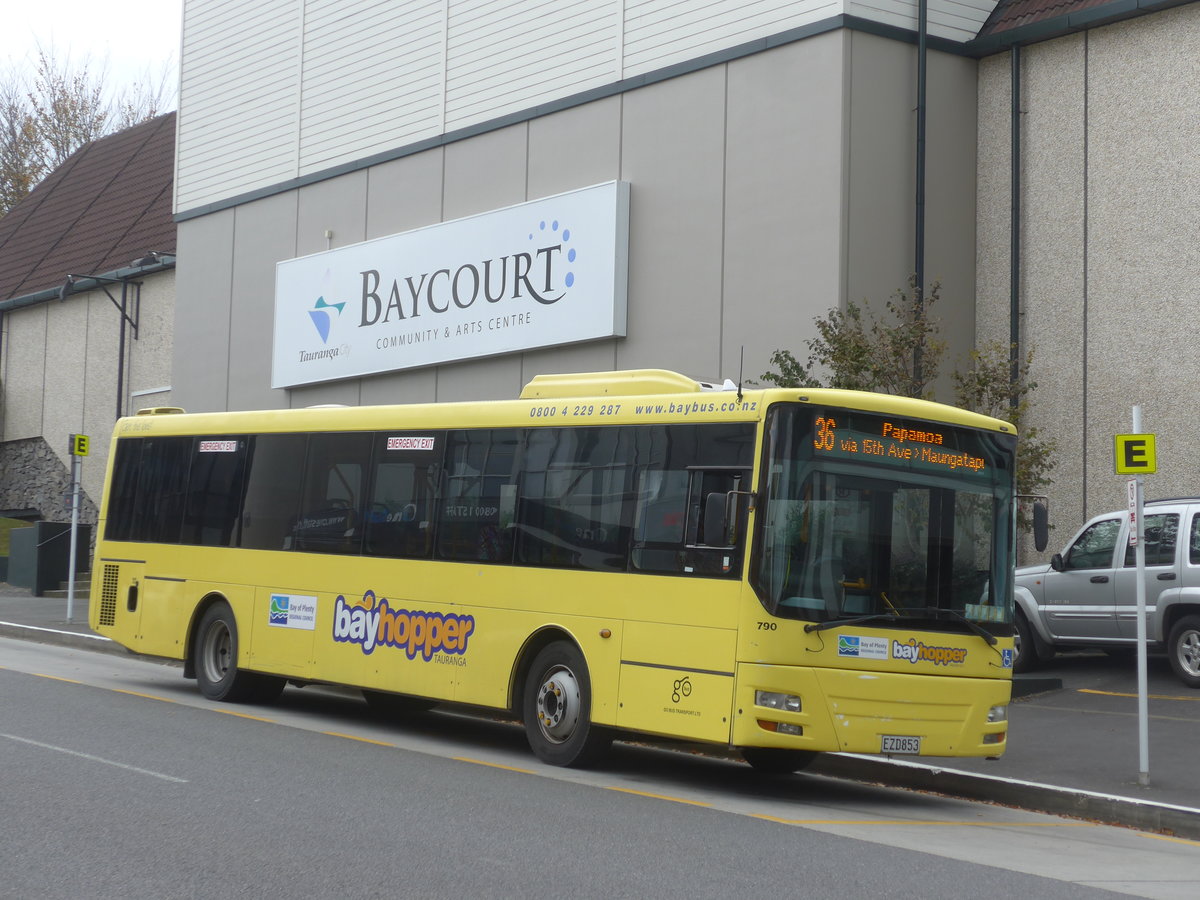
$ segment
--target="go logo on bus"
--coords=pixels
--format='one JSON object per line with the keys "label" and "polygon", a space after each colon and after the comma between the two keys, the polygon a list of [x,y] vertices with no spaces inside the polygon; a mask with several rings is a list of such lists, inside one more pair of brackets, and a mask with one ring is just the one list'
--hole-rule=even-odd
{"label": "go logo on bus", "polygon": [[473,617],[446,613],[392,609],[387,598],[377,598],[373,591],[367,590],[361,600],[347,601],[343,595],[338,596],[335,605],[332,634],[334,642],[358,644],[364,655],[370,655],[377,646],[393,647],[404,651],[410,660],[419,655],[428,662],[438,653],[464,655],[476,623]]}

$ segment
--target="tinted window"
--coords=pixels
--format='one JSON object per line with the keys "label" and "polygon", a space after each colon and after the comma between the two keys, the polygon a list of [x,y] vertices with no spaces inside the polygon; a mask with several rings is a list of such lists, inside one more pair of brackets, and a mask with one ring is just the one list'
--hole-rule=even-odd
{"label": "tinted window", "polygon": [[439,557],[447,559],[508,562],[512,559],[512,528],[516,494],[515,471],[520,432],[514,429],[449,432],[445,468],[443,472],[437,543]]}
{"label": "tinted window", "polygon": [[192,439],[185,437],[154,437],[126,440],[119,443],[109,503],[109,520],[106,530],[106,538],[114,540],[145,541],[178,543],[183,522]]}
{"label": "tinted window", "polygon": [[235,546],[237,526],[241,507],[243,479],[245,467],[247,439],[243,437],[196,438],[187,493],[181,543],[211,546]]}
{"label": "tinted window", "polygon": [[[1178,514],[1156,514],[1145,516],[1143,525],[1145,566],[1159,566],[1174,565],[1175,559],[1179,519]],[[1126,546],[1125,567],[1132,567],[1136,565],[1136,547]]]}
{"label": "tinted window", "polygon": [[1120,519],[1109,519],[1092,524],[1080,535],[1070,549],[1064,562],[1067,569],[1110,568],[1113,564],[1113,556],[1121,525]]}
{"label": "tinted window", "polygon": [[373,468],[366,515],[364,552],[371,555],[413,558],[428,558],[432,549],[433,514],[440,459],[444,438],[429,432],[407,434],[381,433],[374,437]]}
{"label": "tinted window", "polygon": [[305,435],[286,434],[282,435],[258,435],[250,440],[245,478],[246,486],[240,526],[240,546],[253,549],[282,550],[291,548],[293,531],[300,506],[300,492],[307,440]]}
{"label": "tinted window", "polygon": [[633,514],[634,434],[632,428],[537,428],[529,431],[522,468],[521,497],[518,513],[518,562],[534,565],[625,571]]}
{"label": "tinted window", "polygon": [[369,433],[312,434],[309,439],[300,514],[293,529],[293,549],[314,552],[356,554],[360,552],[366,511],[365,490],[373,435]]}
{"label": "tinted window", "polygon": [[631,558],[635,570],[688,574],[728,574],[736,570],[737,557],[724,551],[698,547],[702,540],[703,514],[708,493],[748,488],[744,485],[752,462],[753,428],[749,424],[656,426],[637,429],[636,507]]}

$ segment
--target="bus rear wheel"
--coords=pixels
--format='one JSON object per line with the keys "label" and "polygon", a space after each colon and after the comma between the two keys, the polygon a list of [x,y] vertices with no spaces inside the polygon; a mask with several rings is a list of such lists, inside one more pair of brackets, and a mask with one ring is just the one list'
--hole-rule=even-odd
{"label": "bus rear wheel", "polygon": [[193,651],[197,681],[200,691],[206,698],[219,701],[238,702],[254,701],[267,702],[277,699],[285,684],[285,679],[242,671],[237,667],[238,649],[238,637],[236,621],[227,603],[219,602],[209,607],[203,615],[197,628]]}
{"label": "bus rear wheel", "polygon": [[572,643],[560,641],[548,645],[536,655],[523,688],[523,719],[528,741],[536,757],[549,764],[566,767],[585,767],[596,763],[608,749],[612,740],[611,732],[592,723],[590,718],[591,698],[590,678],[583,655]]}
{"label": "bus rear wheel", "polygon": [[746,762],[757,772],[769,775],[783,775],[798,772],[806,768],[817,758],[816,751],[792,750],[773,748],[748,748],[742,748],[741,753]]}

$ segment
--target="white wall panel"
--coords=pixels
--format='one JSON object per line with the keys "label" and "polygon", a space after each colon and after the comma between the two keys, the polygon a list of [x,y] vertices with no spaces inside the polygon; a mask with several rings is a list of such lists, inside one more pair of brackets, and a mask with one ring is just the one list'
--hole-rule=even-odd
{"label": "white wall panel", "polygon": [[450,0],[447,42],[446,93],[447,129],[453,129],[619,80],[620,2],[564,3],[560,0],[522,0],[512,3],[496,3],[489,0]]}
{"label": "white wall panel", "polygon": [[626,0],[624,39],[624,77],[629,77],[838,15],[843,11],[843,0],[722,0],[702,4],[689,0]]}
{"label": "white wall panel", "polygon": [[403,4],[381,3],[376,0],[310,0],[305,4],[302,95],[298,173],[303,174],[427,137],[442,132],[442,95],[445,43],[445,0],[408,0]]}
{"label": "white wall panel", "polygon": [[[909,29],[915,28],[917,0],[406,0],[185,0],[175,209],[180,212],[391,151],[423,140],[844,14]],[[960,41],[972,38],[994,6],[994,0],[930,0],[930,34]]]}
{"label": "white wall panel", "polygon": [[188,0],[184,8],[180,103],[175,190],[177,210],[208,203],[289,178],[295,173],[296,106],[299,94],[300,0],[257,0],[252,5],[236,0]]}

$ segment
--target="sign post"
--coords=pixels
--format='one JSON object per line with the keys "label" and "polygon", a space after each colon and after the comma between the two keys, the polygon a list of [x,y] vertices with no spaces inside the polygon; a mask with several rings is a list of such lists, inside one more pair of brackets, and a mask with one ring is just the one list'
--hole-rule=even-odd
{"label": "sign post", "polygon": [[1132,427],[1134,434],[1114,435],[1114,454],[1116,473],[1134,475],[1129,481],[1130,504],[1130,520],[1129,541],[1135,548],[1136,572],[1138,712],[1139,754],[1139,785],[1149,785],[1148,716],[1144,516],[1144,493],[1143,474],[1156,472],[1155,434],[1141,434],[1141,407],[1135,405],[1132,409]]}
{"label": "sign post", "polygon": [[80,503],[81,477],[81,461],[89,452],[89,436],[82,434],[71,434],[69,451],[72,463],[71,472],[72,511],[71,518],[67,597],[67,623],[73,623],[75,582],[76,576],[77,542]]}

